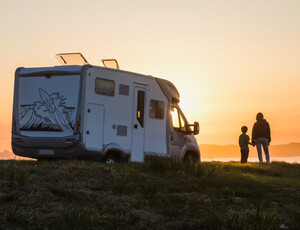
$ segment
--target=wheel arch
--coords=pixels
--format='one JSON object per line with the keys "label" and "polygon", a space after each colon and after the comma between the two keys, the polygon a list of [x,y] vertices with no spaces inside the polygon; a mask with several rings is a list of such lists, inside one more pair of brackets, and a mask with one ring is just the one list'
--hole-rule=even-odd
{"label": "wheel arch", "polygon": [[108,156],[112,155],[116,157],[119,161],[123,161],[128,158],[128,155],[118,144],[112,143],[105,146],[102,156],[103,154],[104,161]]}
{"label": "wheel arch", "polygon": [[194,159],[198,162],[200,162],[200,155],[197,151],[193,150],[187,150],[184,155],[183,159],[185,160],[189,155],[193,156]]}

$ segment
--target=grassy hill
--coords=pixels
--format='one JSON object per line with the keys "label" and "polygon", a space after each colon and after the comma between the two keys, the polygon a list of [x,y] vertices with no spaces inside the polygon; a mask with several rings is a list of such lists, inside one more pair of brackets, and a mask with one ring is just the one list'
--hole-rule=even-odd
{"label": "grassy hill", "polygon": [[277,162],[269,164],[250,163],[243,165],[234,162],[226,163],[209,162],[198,164],[187,164],[166,158],[151,157],[144,163],[105,164],[97,162],[76,160],[72,161],[0,161],[0,229],[153,229],[300,229],[300,165]]}

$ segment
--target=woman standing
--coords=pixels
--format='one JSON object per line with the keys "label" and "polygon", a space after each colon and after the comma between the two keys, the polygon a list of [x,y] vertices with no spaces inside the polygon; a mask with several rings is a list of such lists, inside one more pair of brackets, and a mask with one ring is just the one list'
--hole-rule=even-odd
{"label": "woman standing", "polygon": [[256,117],[257,122],[254,124],[252,132],[252,144],[253,142],[256,146],[258,154],[259,161],[262,162],[263,162],[261,145],[263,147],[266,158],[266,162],[270,162],[270,159],[268,145],[270,144],[271,140],[270,128],[269,124],[264,118],[262,113],[258,113]]}

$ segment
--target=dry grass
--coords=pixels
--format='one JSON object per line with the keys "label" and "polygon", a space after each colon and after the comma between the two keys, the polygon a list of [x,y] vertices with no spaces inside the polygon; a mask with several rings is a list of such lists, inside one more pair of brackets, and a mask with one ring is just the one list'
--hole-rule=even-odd
{"label": "dry grass", "polygon": [[26,161],[0,161],[0,229],[173,229],[299,229],[300,217],[300,164],[275,163],[265,164],[251,163],[244,165],[237,163],[213,163],[189,164],[167,158],[153,157],[147,158],[146,163],[131,163],[108,165],[99,162],[83,161],[44,161],[40,162]]}

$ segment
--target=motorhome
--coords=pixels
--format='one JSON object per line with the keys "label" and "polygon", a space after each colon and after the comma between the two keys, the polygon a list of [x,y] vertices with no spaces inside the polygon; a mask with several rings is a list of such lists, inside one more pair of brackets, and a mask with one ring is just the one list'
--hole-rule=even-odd
{"label": "motorhome", "polygon": [[57,54],[57,58],[63,65],[51,67],[25,68],[20,67],[16,70],[15,75],[12,126],[12,148],[15,155],[37,159],[84,158],[98,159],[107,162],[119,162],[124,161],[143,162],[146,155],[154,154],[188,160],[200,161],[200,151],[194,135],[199,134],[199,123],[189,124],[178,104],[180,100],[180,96],[175,86],[169,81],[156,77],[120,70],[115,59],[103,60],[103,66],[90,65],[80,53],[71,54]]}

